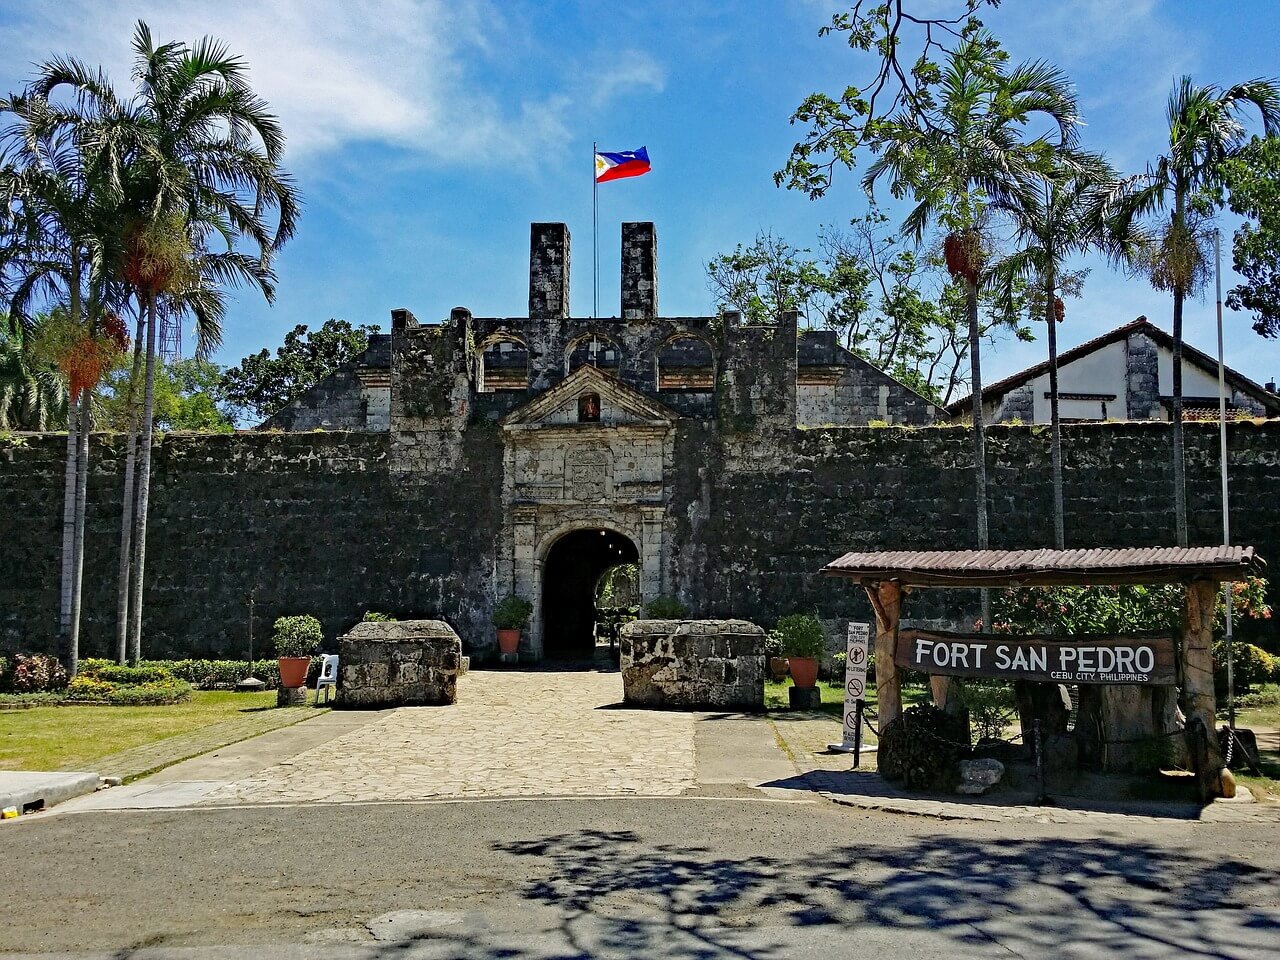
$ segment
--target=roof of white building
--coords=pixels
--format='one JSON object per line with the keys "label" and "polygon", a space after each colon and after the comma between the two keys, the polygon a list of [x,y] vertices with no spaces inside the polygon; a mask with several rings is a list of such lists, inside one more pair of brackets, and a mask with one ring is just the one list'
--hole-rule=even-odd
{"label": "roof of white building", "polygon": [[[1074,361],[1127,338],[1134,333],[1142,333],[1164,348],[1173,349],[1173,337],[1148,320],[1144,315],[1133,321],[1059,354],[1058,359],[1059,369]],[[1049,362],[1046,360],[984,388],[982,392],[984,402],[997,401],[1006,394],[1049,372]],[[1224,371],[1227,383],[1252,397],[1274,414],[1280,414],[1280,397],[1232,368],[1226,367]],[[1216,379],[1218,363],[1216,359],[1184,341],[1183,346],[1184,362],[1193,364],[1212,374]],[[952,416],[966,413],[972,404],[969,396],[948,405],[945,410]]]}

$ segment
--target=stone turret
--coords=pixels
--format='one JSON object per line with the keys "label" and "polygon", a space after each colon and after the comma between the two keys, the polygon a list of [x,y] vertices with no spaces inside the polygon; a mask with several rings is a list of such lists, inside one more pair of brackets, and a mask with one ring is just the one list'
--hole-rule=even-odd
{"label": "stone turret", "polygon": [[569,316],[570,293],[570,236],[566,223],[532,223],[531,227],[528,316],[537,319],[562,319]]}
{"label": "stone turret", "polygon": [[652,322],[657,316],[657,268],[656,231],[653,222],[627,222],[622,224],[621,269],[621,318],[625,321],[639,320]]}

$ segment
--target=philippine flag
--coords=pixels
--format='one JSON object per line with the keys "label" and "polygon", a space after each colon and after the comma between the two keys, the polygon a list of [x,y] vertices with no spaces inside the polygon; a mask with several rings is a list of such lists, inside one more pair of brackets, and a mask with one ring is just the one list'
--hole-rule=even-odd
{"label": "philippine flag", "polygon": [[612,152],[595,152],[595,182],[601,183],[613,180],[643,175],[650,172],[650,163],[646,148],[642,147],[634,151]]}

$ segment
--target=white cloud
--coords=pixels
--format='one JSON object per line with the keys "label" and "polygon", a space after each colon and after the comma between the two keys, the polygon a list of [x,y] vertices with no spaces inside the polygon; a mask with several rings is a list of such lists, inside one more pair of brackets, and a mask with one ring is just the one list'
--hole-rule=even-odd
{"label": "white cloud", "polygon": [[[517,31],[509,30],[497,6],[483,0],[261,0],[253,3],[199,0],[144,0],[126,5],[90,0],[64,0],[58,4],[27,0],[9,4],[7,17],[0,24],[0,45],[10,53],[9,64],[38,61],[53,53],[70,52],[91,63],[103,63],[119,88],[129,85],[129,41],[136,19],[148,21],[157,40],[197,38],[208,33],[222,39],[250,65],[253,86],[278,111],[288,135],[291,161],[306,160],[353,142],[376,142],[400,147],[436,163],[494,163],[564,148],[569,138],[575,108],[596,106],[623,91],[622,80],[584,91],[577,77],[564,90],[555,71],[538,70],[530,85],[511,75],[525,50]],[[628,88],[662,89],[662,71],[650,57],[637,51],[620,52]],[[22,82],[24,76],[4,76],[10,86]]]}

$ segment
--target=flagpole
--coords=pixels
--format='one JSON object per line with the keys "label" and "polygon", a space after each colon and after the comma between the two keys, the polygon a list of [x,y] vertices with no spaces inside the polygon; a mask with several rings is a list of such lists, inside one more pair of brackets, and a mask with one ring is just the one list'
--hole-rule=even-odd
{"label": "flagpole", "polygon": [[[1231,538],[1230,529],[1228,487],[1228,454],[1226,420],[1226,399],[1224,341],[1222,311],[1220,229],[1214,229],[1214,242],[1216,278],[1216,308],[1218,351],[1220,466],[1222,509],[1223,545],[1229,547]],[[1225,643],[1227,650],[1228,726],[1234,732],[1235,722],[1233,625],[1233,585],[1229,582],[1224,584],[1225,628]]]}
{"label": "flagpole", "polygon": [[597,143],[593,140],[592,167],[593,195],[593,304],[592,319],[597,318],[599,309],[599,264],[598,241],[598,183],[596,175],[596,158],[598,147]]}

